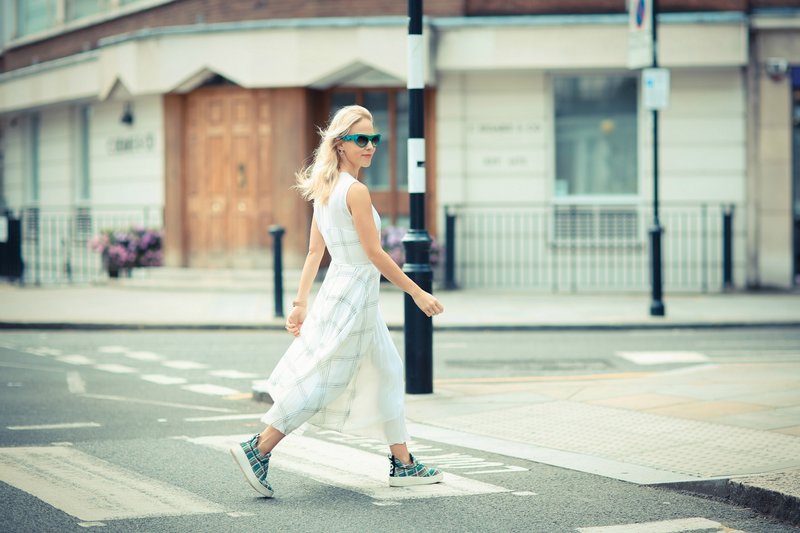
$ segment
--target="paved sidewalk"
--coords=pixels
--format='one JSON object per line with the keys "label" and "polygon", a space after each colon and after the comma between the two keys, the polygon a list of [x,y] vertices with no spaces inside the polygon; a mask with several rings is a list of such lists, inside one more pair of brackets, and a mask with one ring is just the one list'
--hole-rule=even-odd
{"label": "paved sidewalk", "polygon": [[407,417],[416,423],[411,430],[413,436],[490,451],[640,484],[657,485],[714,495],[800,525],[800,356],[790,362],[764,365],[754,361],[740,364],[690,364],[678,370],[657,373],[635,372],[611,375],[445,380],[436,381],[434,395],[407,396]]}
{"label": "paved sidewalk", "polygon": [[[613,375],[437,380],[433,395],[409,396],[407,403],[412,435],[518,457],[638,483],[669,486],[710,493],[800,525],[800,345],[786,354],[785,362],[767,364],[751,361],[720,365],[689,362],[679,370],[655,373],[646,370]],[[262,274],[212,279],[193,273],[197,277],[137,279],[81,288],[23,288],[0,284],[0,327],[255,328],[283,328],[283,319],[273,317],[272,285]],[[649,317],[649,297],[645,294],[569,295],[513,290],[437,291],[447,310],[433,321],[437,329],[614,329],[765,326],[800,327],[800,293],[666,294],[667,317]],[[387,286],[382,291],[381,308],[391,328],[403,327],[403,294]],[[283,300],[289,304],[294,295],[290,289]]]}
{"label": "paved sidewalk", "polygon": [[[557,294],[520,290],[460,290],[435,292],[445,306],[445,313],[433,319],[436,329],[559,329],[563,328],[596,329],[682,327],[731,327],[755,325],[800,326],[800,294],[782,293],[679,294],[665,296],[666,317],[649,316],[650,296],[643,294]],[[29,327],[57,325],[74,325],[104,327],[205,327],[282,328],[285,320],[274,317],[274,298],[271,287],[243,285],[235,289],[226,285],[187,287],[130,284],[123,281],[105,285],[56,288],[0,285],[0,327]],[[381,290],[381,309],[390,328],[402,329],[404,310],[403,293],[388,285]],[[295,291],[287,288],[284,295],[284,305],[287,312]]]}

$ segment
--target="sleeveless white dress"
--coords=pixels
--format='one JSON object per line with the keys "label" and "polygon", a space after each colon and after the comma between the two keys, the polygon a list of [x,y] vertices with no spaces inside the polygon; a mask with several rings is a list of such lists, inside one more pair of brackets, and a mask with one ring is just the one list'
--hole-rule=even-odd
{"label": "sleeveless white dress", "polygon": [[[274,402],[272,408],[260,420],[287,435],[306,422],[318,427],[377,439],[389,444],[406,442],[409,438],[405,424],[403,366],[379,308],[380,273],[367,257],[361,244],[346,203],[347,192],[356,179],[347,173],[341,173],[327,204],[314,203],[315,220],[332,260],[323,282],[297,338],[292,343],[264,385]],[[380,218],[373,206],[372,211],[376,227],[380,232]]]}

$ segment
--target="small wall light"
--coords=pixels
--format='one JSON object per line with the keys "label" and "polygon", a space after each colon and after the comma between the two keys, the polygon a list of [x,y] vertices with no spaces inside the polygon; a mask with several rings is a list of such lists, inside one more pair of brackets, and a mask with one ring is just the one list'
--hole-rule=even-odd
{"label": "small wall light", "polygon": [[120,119],[123,124],[130,126],[134,123],[134,116],[132,111],[132,107],[130,103],[126,103],[124,109],[123,113]]}

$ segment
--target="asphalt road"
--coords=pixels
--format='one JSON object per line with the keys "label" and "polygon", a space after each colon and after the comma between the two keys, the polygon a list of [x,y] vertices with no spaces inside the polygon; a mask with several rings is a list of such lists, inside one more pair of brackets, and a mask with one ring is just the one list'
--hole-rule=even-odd
{"label": "asphalt road", "polygon": [[[276,450],[271,476],[277,498],[263,500],[246,484],[224,447],[261,429],[258,416],[266,407],[250,400],[250,383],[268,374],[291,340],[286,334],[249,332],[4,332],[0,338],[0,402],[0,480],[0,528],[4,531],[83,531],[88,527],[125,531],[507,531],[556,532],[648,522],[667,523],[661,531],[714,531],[781,532],[798,530],[744,509],[698,496],[642,486],[461,447],[420,440],[411,444],[418,456],[445,469],[449,482],[428,492],[385,488],[383,481],[389,470],[382,445],[329,432],[297,434]],[[800,332],[785,330],[708,331],[503,333],[436,333],[435,375],[440,378],[617,372],[631,369],[632,363],[616,354],[626,350],[702,350],[716,362],[797,360]],[[591,533],[614,530],[584,529]]]}

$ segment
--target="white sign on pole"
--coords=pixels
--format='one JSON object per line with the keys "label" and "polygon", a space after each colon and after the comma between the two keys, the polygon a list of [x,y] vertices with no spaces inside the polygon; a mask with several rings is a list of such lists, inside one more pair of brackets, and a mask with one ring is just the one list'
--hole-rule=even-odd
{"label": "white sign on pole", "polygon": [[652,19],[653,7],[653,0],[628,0],[629,22],[629,38],[628,65],[629,69],[637,69],[651,66],[653,61]]}
{"label": "white sign on pole", "polygon": [[663,68],[647,68],[642,70],[642,96],[644,108],[648,110],[659,110],[664,109],[669,106],[670,83],[670,70]]}

